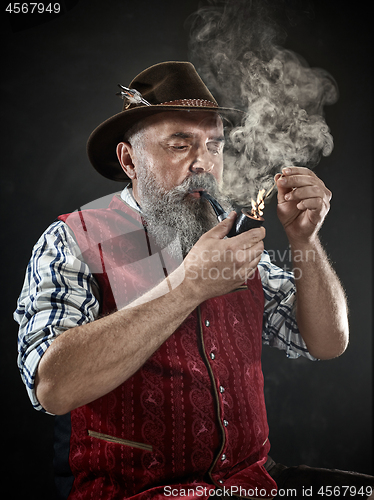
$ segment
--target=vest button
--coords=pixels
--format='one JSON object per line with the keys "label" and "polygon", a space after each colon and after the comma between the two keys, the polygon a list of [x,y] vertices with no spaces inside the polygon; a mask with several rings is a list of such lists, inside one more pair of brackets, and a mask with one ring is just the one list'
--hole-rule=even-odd
{"label": "vest button", "polygon": [[205,320],[205,326],[208,327],[210,326],[210,324],[209,320]]}
{"label": "vest button", "polygon": [[215,359],[215,355],[212,351],[210,354],[210,357],[213,361]]}
{"label": "vest button", "polygon": [[224,454],[221,456],[221,460],[224,461],[226,459],[226,455]]}
{"label": "vest button", "polygon": [[221,394],[225,392],[225,388],[223,386],[219,386],[219,391]]}
{"label": "vest button", "polygon": [[224,419],[223,422],[224,426],[227,427],[229,423],[228,421]]}

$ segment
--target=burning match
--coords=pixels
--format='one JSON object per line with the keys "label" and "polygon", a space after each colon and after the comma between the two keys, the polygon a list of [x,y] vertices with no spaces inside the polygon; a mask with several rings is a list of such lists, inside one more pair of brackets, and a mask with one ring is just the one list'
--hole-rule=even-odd
{"label": "burning match", "polygon": [[[276,180],[271,187],[266,193],[264,197],[264,200],[271,194],[273,190],[276,186],[277,185]],[[279,179],[283,177],[284,177],[284,175],[282,172],[281,175],[279,178]]]}

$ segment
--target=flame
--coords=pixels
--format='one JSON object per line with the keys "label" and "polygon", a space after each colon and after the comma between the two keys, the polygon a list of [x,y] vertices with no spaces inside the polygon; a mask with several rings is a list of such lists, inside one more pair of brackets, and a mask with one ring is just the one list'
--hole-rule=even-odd
{"label": "flame", "polygon": [[257,195],[257,197],[256,201],[252,199],[251,200],[252,207],[251,214],[253,217],[258,218],[262,216],[265,205],[264,200],[265,189],[260,189]]}

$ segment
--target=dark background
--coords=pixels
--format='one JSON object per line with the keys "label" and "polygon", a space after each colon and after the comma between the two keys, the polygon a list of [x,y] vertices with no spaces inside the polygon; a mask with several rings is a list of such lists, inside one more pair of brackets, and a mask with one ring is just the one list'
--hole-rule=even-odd
{"label": "dark background", "polygon": [[[12,318],[32,247],[42,232],[59,214],[69,212],[99,197],[118,190],[121,186],[100,176],[90,165],[85,152],[85,143],[91,131],[103,120],[120,111],[122,102],[115,96],[117,82],[128,84],[135,75],[148,66],[161,61],[188,59],[188,31],[184,21],[200,6],[198,1],[136,0],[82,0],[60,2],[64,9],[63,15],[29,20],[2,12],[1,142],[2,264],[1,364],[2,438],[2,484],[12,485],[11,498],[53,499],[52,458],[53,417],[33,411],[16,367],[16,347],[17,327]],[[289,360],[281,352],[265,347],[263,357],[272,457],[289,465],[304,463],[313,466],[330,467],[372,473],[371,378],[372,374],[371,266],[372,262],[371,233],[372,184],[371,179],[372,92],[371,71],[371,7],[358,3],[331,1],[314,1],[314,19],[306,16],[294,26],[288,25],[286,46],[304,56],[310,65],[324,68],[334,76],[340,87],[340,100],[327,110],[327,122],[334,136],[335,148],[331,156],[322,160],[316,172],[333,192],[332,207],[320,235],[347,292],[350,308],[351,338],[349,348],[343,356],[332,361],[310,362],[303,359]],[[276,217],[274,200],[266,209],[267,248],[282,253],[287,243]],[[287,2],[300,9],[306,2]],[[280,266],[290,265],[287,259]]]}

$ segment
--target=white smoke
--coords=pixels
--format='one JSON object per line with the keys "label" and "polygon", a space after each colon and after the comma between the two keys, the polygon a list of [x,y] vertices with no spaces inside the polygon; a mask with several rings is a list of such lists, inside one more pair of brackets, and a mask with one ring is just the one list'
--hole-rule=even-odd
{"label": "white smoke", "polygon": [[212,0],[209,6],[201,9],[193,15],[190,40],[190,57],[202,78],[222,106],[238,108],[246,112],[243,124],[230,132],[225,158],[224,194],[239,206],[249,206],[251,198],[255,198],[260,188],[269,189],[273,183],[273,176],[285,166],[295,165],[313,168],[318,164],[321,155],[328,156],[333,150],[333,139],[323,116],[323,106],[336,102],[338,95],[337,84],[328,72],[319,68],[311,68],[301,56],[281,46],[286,36],[285,31],[273,19],[283,11],[287,13],[286,2],[281,0],[228,0],[224,1]]}

